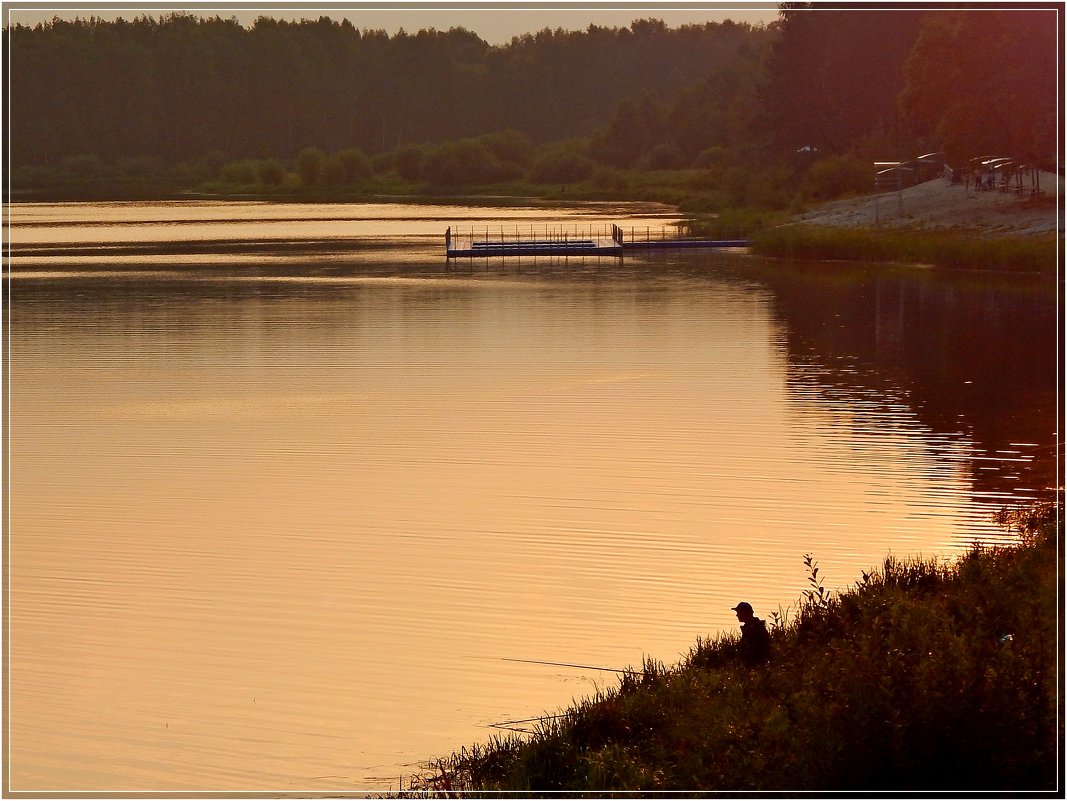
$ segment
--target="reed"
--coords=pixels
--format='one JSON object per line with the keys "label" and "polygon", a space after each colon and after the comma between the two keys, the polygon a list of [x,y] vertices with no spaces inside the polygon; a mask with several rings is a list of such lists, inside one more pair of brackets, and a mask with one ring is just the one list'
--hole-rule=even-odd
{"label": "reed", "polygon": [[955,562],[889,557],[842,593],[825,590],[814,559],[806,557],[811,589],[772,626],[772,660],[762,668],[746,669],[738,658],[738,638],[731,633],[698,642],[680,664],[670,667],[651,661],[559,715],[542,718],[530,734],[498,737],[440,760],[411,787],[422,795],[592,793],[727,791],[1019,791],[1055,789],[1063,734],[1057,689],[1059,507],[1047,505],[1024,512],[1005,513],[1000,521],[1020,535],[1011,546],[975,547]]}
{"label": "reed", "polygon": [[944,232],[905,230],[884,231],[797,225],[783,225],[756,232],[752,243],[753,253],[797,259],[829,259],[920,263],[953,268],[1044,273],[1054,273],[1057,268],[1057,240],[1056,236],[1040,237],[984,237],[957,231]]}

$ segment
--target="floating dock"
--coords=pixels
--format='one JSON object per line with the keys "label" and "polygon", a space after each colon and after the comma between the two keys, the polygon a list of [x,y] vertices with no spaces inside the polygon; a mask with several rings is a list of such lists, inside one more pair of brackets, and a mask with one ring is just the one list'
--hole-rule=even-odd
{"label": "floating dock", "polygon": [[637,239],[632,229],[630,240],[626,240],[621,226],[611,224],[610,228],[581,230],[549,229],[537,232],[530,231],[528,236],[516,229],[513,235],[501,228],[498,235],[488,227],[460,232],[450,226],[445,233],[446,259],[504,256],[595,256],[622,257],[625,251],[642,251],[666,249],[726,248],[747,247],[749,243],[747,239],[701,239],[667,238],[664,234],[658,239],[651,238],[651,230],[646,227],[646,239]]}

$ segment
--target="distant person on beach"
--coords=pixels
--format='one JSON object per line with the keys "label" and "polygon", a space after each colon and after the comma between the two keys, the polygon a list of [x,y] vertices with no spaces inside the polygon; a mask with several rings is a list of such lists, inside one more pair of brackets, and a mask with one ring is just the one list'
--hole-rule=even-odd
{"label": "distant person on beach", "polygon": [[752,666],[765,662],[769,656],[770,650],[770,637],[764,621],[754,616],[753,607],[747,602],[742,601],[732,608],[741,624],[742,635],[740,645],[740,651],[742,659],[747,665]]}

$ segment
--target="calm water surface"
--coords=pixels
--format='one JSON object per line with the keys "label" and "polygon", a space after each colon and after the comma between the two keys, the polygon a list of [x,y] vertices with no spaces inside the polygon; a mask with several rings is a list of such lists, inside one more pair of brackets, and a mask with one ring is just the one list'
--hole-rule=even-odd
{"label": "calm water surface", "polygon": [[831,586],[846,587],[888,553],[951,557],[974,541],[1002,538],[987,518],[1000,505],[1031,499],[1056,482],[1055,291],[1038,280],[873,267],[768,262],[740,253],[650,254],[624,260],[494,260],[446,266],[441,255],[445,225],[624,227],[670,223],[662,208],[594,205],[570,208],[367,205],[311,206],[187,202],[167,204],[57,204],[14,207],[7,307],[9,505],[7,566],[10,666],[8,693],[9,791],[337,791],[393,787],[426,759],[489,737],[497,725],[549,712],[614,681],[613,674],[511,661],[538,660],[621,668],[649,657],[674,663],[698,638],[736,626],[730,607],[743,597],[764,615],[794,602],[806,587],[802,555],[814,553]]}

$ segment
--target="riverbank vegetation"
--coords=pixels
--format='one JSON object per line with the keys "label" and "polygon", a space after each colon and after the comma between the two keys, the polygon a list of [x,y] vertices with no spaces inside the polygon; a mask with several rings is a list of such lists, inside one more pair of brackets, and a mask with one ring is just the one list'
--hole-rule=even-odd
{"label": "riverbank vegetation", "polygon": [[955,562],[890,557],[841,594],[826,590],[816,560],[805,558],[811,586],[794,611],[773,616],[772,657],[764,666],[747,669],[739,659],[738,638],[731,633],[697,644],[677,667],[652,662],[561,714],[543,718],[532,735],[499,737],[441,760],[412,786],[428,793],[478,792],[745,791],[1054,791],[1063,736],[1060,660],[1059,551],[1063,530],[1057,507],[1050,504],[998,516],[1020,538],[1014,546],[974,547]]}
{"label": "riverbank vegetation", "polygon": [[652,200],[671,203],[692,214],[728,213],[753,220],[873,188],[873,161],[942,149],[951,163],[964,164],[972,155],[1007,154],[1038,164],[1056,163],[1056,28],[1040,10],[815,9],[790,3],[770,26],[727,22],[669,28],[657,19],[641,19],[622,29],[591,26],[584,31],[542,30],[494,47],[464,28],[389,34],[326,18],[289,22],[263,17],[248,29],[232,20],[176,14],[110,22],[98,19],[10,27],[9,190],[13,199],[142,199],[201,196],[348,201],[384,196],[529,195],[552,199]]}
{"label": "riverbank vegetation", "polygon": [[978,237],[971,233],[956,231],[884,230],[819,227],[812,225],[782,225],[759,230],[752,240],[752,251],[759,254],[803,260],[810,259],[849,260],[922,264],[941,267],[1054,274],[1058,269],[1058,235],[1052,234],[1042,237],[1001,236],[993,238]]}

